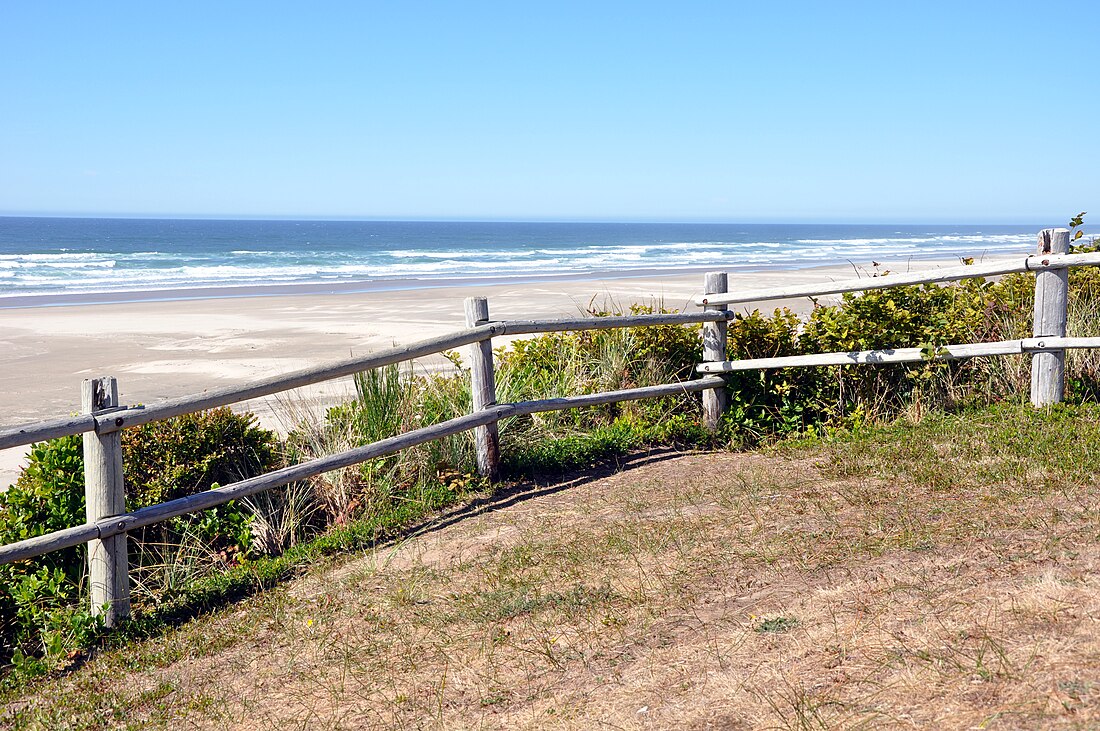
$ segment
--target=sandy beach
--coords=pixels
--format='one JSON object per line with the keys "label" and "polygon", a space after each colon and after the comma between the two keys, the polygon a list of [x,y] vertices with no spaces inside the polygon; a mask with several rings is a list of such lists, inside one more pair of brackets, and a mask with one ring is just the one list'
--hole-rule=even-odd
{"label": "sandy beach", "polygon": [[[622,304],[656,301],[671,309],[691,308],[690,299],[702,291],[703,271],[579,279],[556,279],[503,283],[466,282],[428,288],[330,292],[284,287],[264,297],[258,290],[142,293],[128,302],[51,301],[48,306],[0,308],[0,365],[8,401],[2,427],[78,412],[81,380],[110,374],[118,378],[122,403],[144,403],[233,384],[449,332],[464,326],[463,299],[469,296],[486,296],[494,320],[577,315],[594,299]],[[833,267],[730,274],[730,290],[852,278],[855,274],[851,264]],[[265,425],[279,429],[285,418],[277,397],[240,405],[256,412]],[[26,450],[0,451],[0,484],[7,485],[17,474]],[[337,382],[299,398],[330,402],[349,390],[350,382]],[[952,265],[958,261],[913,261],[888,264],[897,271]],[[766,309],[784,305],[803,313],[813,305],[804,299],[769,303]],[[417,366],[431,368],[439,363],[428,361]]]}

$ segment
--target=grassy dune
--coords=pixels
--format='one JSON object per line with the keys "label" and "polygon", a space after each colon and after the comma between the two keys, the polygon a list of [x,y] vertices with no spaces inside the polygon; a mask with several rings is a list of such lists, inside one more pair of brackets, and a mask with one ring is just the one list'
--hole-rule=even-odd
{"label": "grassy dune", "polygon": [[1034,412],[1027,406],[1006,406],[781,446],[749,454],[640,453],[607,473],[552,485],[523,484],[391,545],[360,555],[327,558],[300,578],[127,648],[100,652],[79,668],[6,695],[3,724],[23,728],[989,728],[1093,728],[1100,720],[1100,530],[1100,447],[1100,408],[1092,405]]}

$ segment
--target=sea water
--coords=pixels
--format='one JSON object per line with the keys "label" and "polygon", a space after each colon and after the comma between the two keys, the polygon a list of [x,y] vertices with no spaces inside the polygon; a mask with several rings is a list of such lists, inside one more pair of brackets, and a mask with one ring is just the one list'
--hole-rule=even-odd
{"label": "sea water", "polygon": [[948,258],[1031,251],[1040,226],[1007,226],[784,224],[433,222],[59,218],[0,217],[0,297],[141,291],[236,286],[379,282],[405,287],[436,285],[443,281],[633,273],[699,269],[743,271],[808,267],[848,262],[867,267],[874,261],[913,258]]}

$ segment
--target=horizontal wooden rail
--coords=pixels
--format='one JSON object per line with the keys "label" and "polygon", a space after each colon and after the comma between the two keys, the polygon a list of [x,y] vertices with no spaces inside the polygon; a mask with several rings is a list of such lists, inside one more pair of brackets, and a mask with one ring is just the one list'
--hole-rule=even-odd
{"label": "horizontal wooden rail", "polygon": [[697,324],[705,322],[725,321],[734,318],[734,313],[722,310],[623,316],[607,316],[536,320],[510,320],[491,323],[496,330],[495,335],[513,335],[571,331],[591,330],[683,324]]}
{"label": "horizontal wooden rail", "polygon": [[90,414],[82,414],[75,416],[60,418],[32,423],[0,430],[0,449],[4,449],[72,435],[94,430],[96,422],[94,416]]}
{"label": "horizontal wooden rail", "polygon": [[1031,271],[1041,271],[1079,266],[1100,266],[1100,253],[1081,254],[1032,255],[1016,261],[1007,261],[936,269],[923,272],[906,273],[842,280],[829,283],[808,284],[729,293],[704,295],[693,299],[696,305],[728,305],[770,300],[821,296],[888,288],[906,285],[934,283]]}
{"label": "horizontal wooden rail", "polygon": [[523,415],[542,412],[564,410],[571,408],[581,408],[619,402],[676,395],[723,387],[725,384],[723,378],[711,376],[678,383],[635,388],[578,396],[573,396],[514,403],[503,405],[513,410],[503,416]]}
{"label": "horizontal wooden rail", "polygon": [[207,491],[97,521],[9,544],[0,547],[0,564],[23,560],[97,539],[101,540],[187,514],[207,509],[333,470],[354,465],[411,447],[513,416],[688,393],[723,386],[722,377],[713,376],[685,382],[584,395],[498,405],[479,412],[418,429],[334,455],[322,457]]}
{"label": "horizontal wooden rail", "polygon": [[926,360],[946,360],[1037,352],[1056,349],[1080,349],[1100,347],[1100,338],[1049,337],[1045,338],[1033,338],[985,343],[949,345],[938,348],[932,358],[927,358],[925,349],[916,347],[828,353],[701,363],[695,367],[698,373],[719,373],[780,368],[868,364],[881,364],[915,362]]}
{"label": "horizontal wooden rail", "polygon": [[1037,337],[1022,339],[1022,345],[1024,352],[1038,352],[1051,349],[1083,349],[1100,348],[1100,337],[1074,337],[1052,336],[1050,337]]}

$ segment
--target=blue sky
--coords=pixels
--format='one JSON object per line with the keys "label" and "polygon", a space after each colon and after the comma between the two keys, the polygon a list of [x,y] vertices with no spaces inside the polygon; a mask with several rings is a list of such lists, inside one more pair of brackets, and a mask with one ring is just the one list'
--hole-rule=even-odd
{"label": "blue sky", "polygon": [[895,2],[529,3],[511,2],[275,3],[5,3],[0,15],[0,214],[162,215],[475,219],[728,221],[1055,222],[1100,203],[1100,87],[1097,36],[1100,2]]}

